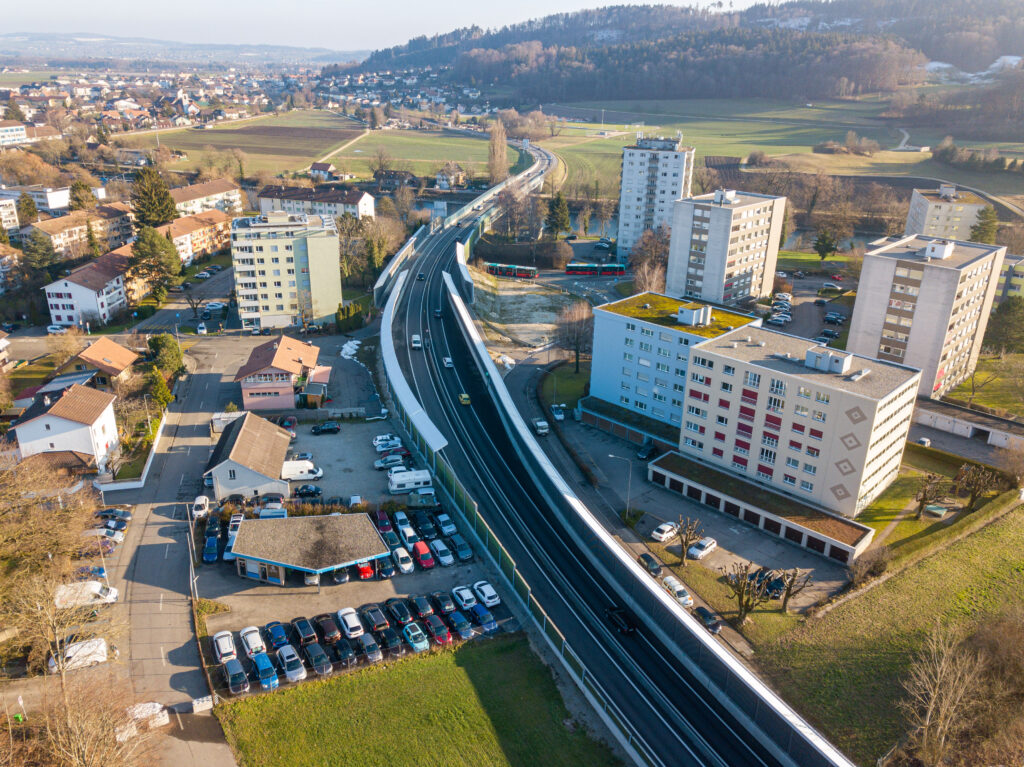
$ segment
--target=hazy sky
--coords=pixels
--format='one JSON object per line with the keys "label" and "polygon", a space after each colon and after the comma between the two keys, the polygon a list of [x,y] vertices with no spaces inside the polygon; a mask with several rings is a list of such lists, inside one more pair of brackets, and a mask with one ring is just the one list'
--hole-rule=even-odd
{"label": "hazy sky", "polygon": [[[177,0],[168,3],[128,2],[124,0],[50,0],[40,3],[10,1],[4,3],[2,30],[8,32],[100,33],[117,36],[143,37],[201,43],[215,42],[264,43],[326,47],[338,50],[374,49],[401,43],[414,36],[428,35],[474,24],[484,27],[496,27],[554,13],[612,4],[637,4],[621,0],[615,3],[588,0],[516,0],[510,3],[491,0],[333,0]],[[735,7],[745,7],[753,0],[736,0]],[[696,0],[684,4],[709,5],[708,0]]]}

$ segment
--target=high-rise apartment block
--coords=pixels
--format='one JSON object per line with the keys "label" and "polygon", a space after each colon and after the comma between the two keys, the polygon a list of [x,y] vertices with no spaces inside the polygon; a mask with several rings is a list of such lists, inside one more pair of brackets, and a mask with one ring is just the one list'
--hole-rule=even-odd
{"label": "high-rise apartment block", "polygon": [[618,225],[617,251],[620,262],[626,261],[632,249],[645,230],[671,226],[674,200],[690,196],[695,148],[682,146],[680,139],[648,138],[639,135],[636,144],[623,148]]}
{"label": "high-rise apartment block", "polygon": [[266,215],[233,219],[231,234],[232,256],[239,311],[243,328],[279,328],[311,324],[322,325],[334,323],[337,310],[342,301],[341,279],[338,252],[338,236],[333,218],[272,211]]}
{"label": "high-rise apartment block", "polygon": [[713,193],[681,199],[675,202],[671,230],[671,241],[666,278],[666,293],[671,296],[695,298],[718,303],[729,303],[769,295],[772,289],[787,198],[729,190],[718,190]]}
{"label": "high-rise apartment block", "polygon": [[877,239],[865,255],[846,348],[853,353],[908,365],[921,370],[920,391],[921,396],[942,396],[969,376],[976,364],[996,291],[1006,247],[946,240],[920,235]]}
{"label": "high-rise apartment block", "polygon": [[905,228],[905,235],[921,234],[926,236],[965,241],[970,240],[971,229],[977,222],[978,214],[988,203],[973,192],[958,191],[955,185],[941,184],[938,190],[913,189],[912,196]]}
{"label": "high-rise apartment block", "polygon": [[880,494],[897,475],[910,424],[921,373],[904,365],[861,357],[805,339],[749,325],[705,341],[691,350],[680,452],[778,492],[852,518]]}

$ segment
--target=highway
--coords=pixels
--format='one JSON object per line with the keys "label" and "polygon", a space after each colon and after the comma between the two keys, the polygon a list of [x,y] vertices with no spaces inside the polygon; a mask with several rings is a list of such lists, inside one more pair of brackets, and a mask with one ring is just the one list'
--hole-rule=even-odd
{"label": "highway", "polygon": [[[619,603],[610,584],[587,564],[587,557],[562,526],[560,510],[553,510],[530,479],[483,384],[448,302],[441,275],[452,268],[454,244],[465,230],[451,227],[429,236],[421,243],[395,317],[395,347],[408,382],[431,419],[450,443],[442,454],[480,505],[480,512],[512,556],[539,603],[557,625],[607,697],[613,701],[651,762],[666,765],[723,765],[751,767],[782,764],[695,681],[657,637],[643,625],[632,636],[618,634],[605,618],[604,609]],[[412,333],[423,336],[424,350],[412,350],[407,341]],[[459,405],[458,393],[470,394],[472,405]],[[456,367],[445,369],[441,359],[449,355]],[[624,567],[614,577],[635,578]]]}

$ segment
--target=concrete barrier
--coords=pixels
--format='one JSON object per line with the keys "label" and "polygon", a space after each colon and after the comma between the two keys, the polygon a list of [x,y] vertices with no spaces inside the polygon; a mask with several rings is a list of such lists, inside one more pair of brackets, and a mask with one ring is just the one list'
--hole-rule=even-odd
{"label": "concrete barrier", "polygon": [[93,481],[93,486],[103,493],[123,490],[140,489],[144,487],[153,461],[158,449],[167,417],[166,410],[162,415],[150,452],[140,477],[132,480],[101,482],[97,479]]}

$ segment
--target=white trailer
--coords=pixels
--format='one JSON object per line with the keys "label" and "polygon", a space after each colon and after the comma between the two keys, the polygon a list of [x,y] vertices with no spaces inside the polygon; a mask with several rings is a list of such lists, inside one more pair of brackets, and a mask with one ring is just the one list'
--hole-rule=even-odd
{"label": "white trailer", "polygon": [[388,492],[393,495],[407,493],[423,488],[432,487],[432,479],[429,471],[423,470],[416,470],[399,473],[394,475],[389,478],[388,487]]}

